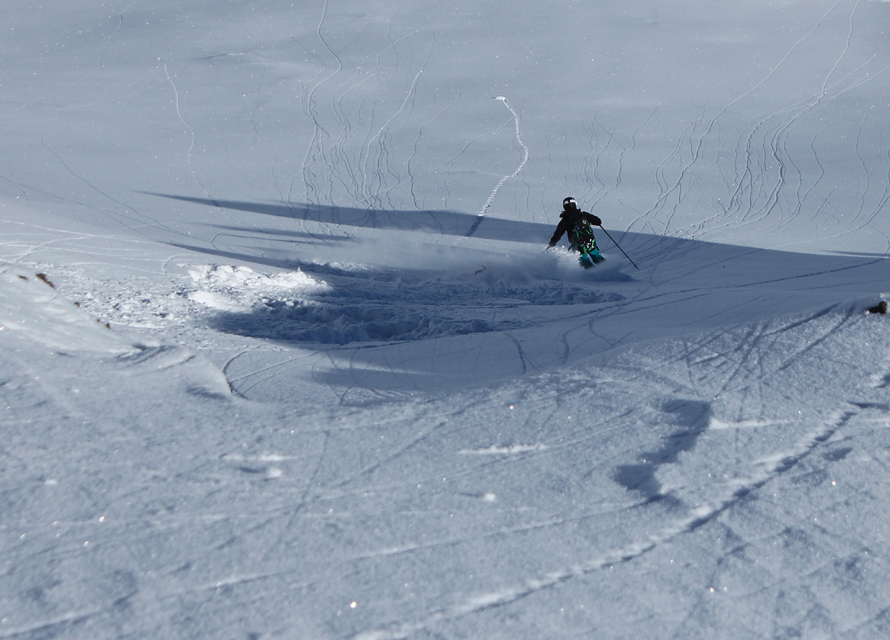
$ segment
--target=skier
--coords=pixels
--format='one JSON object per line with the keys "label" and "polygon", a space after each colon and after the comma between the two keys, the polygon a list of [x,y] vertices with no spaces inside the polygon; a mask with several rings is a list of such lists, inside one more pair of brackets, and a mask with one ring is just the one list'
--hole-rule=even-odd
{"label": "skier", "polygon": [[577,207],[577,203],[573,197],[566,197],[563,201],[563,210],[560,215],[560,221],[549,243],[549,248],[555,246],[564,233],[568,232],[568,238],[571,250],[582,253],[579,262],[586,268],[604,260],[598,249],[591,225],[600,226],[602,222],[600,218],[588,212],[582,211]]}

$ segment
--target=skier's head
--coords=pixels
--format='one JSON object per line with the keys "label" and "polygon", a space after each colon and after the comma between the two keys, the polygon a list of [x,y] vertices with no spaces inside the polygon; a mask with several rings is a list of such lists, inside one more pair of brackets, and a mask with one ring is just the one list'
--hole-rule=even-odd
{"label": "skier's head", "polygon": [[577,205],[575,199],[572,197],[566,197],[563,201],[564,210],[569,211],[573,211],[577,209]]}

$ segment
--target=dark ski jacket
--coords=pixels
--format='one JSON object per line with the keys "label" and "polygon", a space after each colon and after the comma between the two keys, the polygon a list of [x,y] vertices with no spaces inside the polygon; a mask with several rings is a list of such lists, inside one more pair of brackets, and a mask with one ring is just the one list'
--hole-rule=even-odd
{"label": "dark ski jacket", "polygon": [[565,210],[560,213],[560,221],[549,243],[551,248],[560,240],[564,233],[568,232],[570,245],[573,250],[577,250],[578,238],[575,230],[585,222],[595,226],[600,226],[602,221],[599,217],[588,212],[582,211],[578,209]]}

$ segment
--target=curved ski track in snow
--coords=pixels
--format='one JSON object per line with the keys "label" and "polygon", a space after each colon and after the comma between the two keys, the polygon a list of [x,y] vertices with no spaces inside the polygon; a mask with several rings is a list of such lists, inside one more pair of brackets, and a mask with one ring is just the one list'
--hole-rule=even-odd
{"label": "curved ski track in snow", "polygon": [[[503,103],[513,116],[516,140],[522,150],[522,159],[515,171],[511,174],[503,176],[496,185],[486,200],[478,215],[484,217],[504,183],[520,174],[529,160],[529,149],[524,143],[522,139],[519,114],[513,109],[506,97],[497,95],[494,99]],[[467,234],[472,236],[472,233]]]}

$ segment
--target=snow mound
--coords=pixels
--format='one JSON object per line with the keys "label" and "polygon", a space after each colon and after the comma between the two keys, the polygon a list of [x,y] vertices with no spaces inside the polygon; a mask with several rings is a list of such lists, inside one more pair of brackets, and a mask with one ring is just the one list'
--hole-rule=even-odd
{"label": "snow mound", "polygon": [[0,264],[0,343],[10,347],[13,343],[36,342],[55,350],[118,353],[132,351],[132,346],[93,316],[56,291],[55,286],[45,274],[34,272],[11,264]]}

